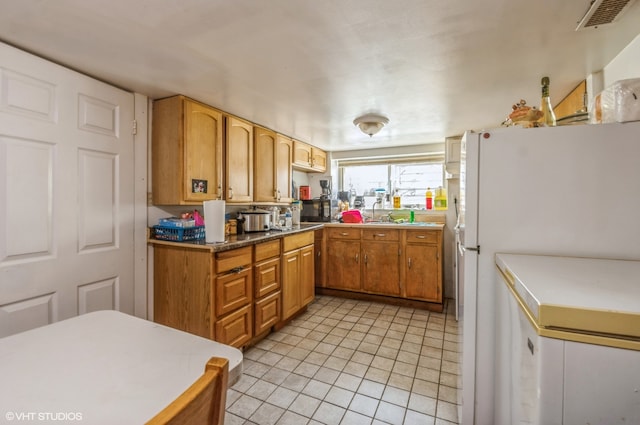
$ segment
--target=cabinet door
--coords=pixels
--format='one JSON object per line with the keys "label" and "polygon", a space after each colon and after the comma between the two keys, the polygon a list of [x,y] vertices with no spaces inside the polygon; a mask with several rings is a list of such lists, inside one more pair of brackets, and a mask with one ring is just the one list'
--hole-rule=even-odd
{"label": "cabinet door", "polygon": [[315,286],[324,287],[325,285],[325,272],[326,268],[325,259],[325,252],[324,231],[325,230],[322,229],[314,231],[314,253],[315,257],[314,261],[315,277]]}
{"label": "cabinet door", "polygon": [[360,242],[351,240],[340,240],[328,239],[327,243],[326,258],[326,279],[325,284],[327,288],[350,290],[358,291],[361,289],[360,280],[361,273],[360,270],[361,265],[360,260]]}
{"label": "cabinet door", "polygon": [[253,298],[252,289],[252,270],[250,267],[236,273],[231,273],[216,277],[215,282],[215,311],[218,318],[238,308],[246,305],[252,302]]}
{"label": "cabinet door", "polygon": [[217,198],[221,195],[222,181],[222,115],[219,111],[185,99],[185,178],[184,184],[185,202],[200,202]]}
{"label": "cabinet door", "polygon": [[399,243],[387,242],[366,241],[363,245],[362,251],[363,259],[363,289],[367,292],[378,294],[396,296],[400,296],[399,266],[400,260],[400,247]]}
{"label": "cabinet door", "polygon": [[226,116],[226,138],[225,142],[226,150],[226,203],[234,203],[251,202],[253,199],[253,126],[249,123],[232,116]]}
{"label": "cabinet door", "polygon": [[279,257],[255,265],[254,286],[255,298],[260,298],[276,290],[280,289],[280,259]]}
{"label": "cabinet door", "polygon": [[325,172],[327,167],[327,156],[326,152],[317,148],[312,148],[311,150],[312,154],[312,159],[311,163],[314,170],[320,172]]}
{"label": "cabinet door", "polygon": [[278,202],[284,202],[289,203],[293,200],[292,189],[292,167],[293,145],[293,141],[285,136],[277,135],[276,146],[276,163],[275,167],[276,173],[276,189],[278,197]]}
{"label": "cabinet door", "polygon": [[279,291],[260,299],[255,302],[254,315],[254,320],[255,324],[254,329],[254,335],[259,335],[267,330],[278,322],[280,321],[281,292]]}
{"label": "cabinet door", "polygon": [[302,167],[310,168],[312,161],[311,146],[305,143],[297,141],[293,141],[293,164],[298,165]]}
{"label": "cabinet door", "polygon": [[439,247],[436,245],[418,245],[408,244],[406,247],[406,255],[405,274],[406,278],[405,289],[405,296],[408,298],[415,298],[428,301],[438,302],[442,302],[441,264],[439,256]]}
{"label": "cabinet door", "polygon": [[248,305],[218,320],[215,327],[215,340],[219,342],[239,348],[248,342],[252,336],[252,305]]}
{"label": "cabinet door", "polygon": [[204,250],[180,248],[172,246],[154,245],[154,322],[207,338],[213,338],[213,324],[211,302],[211,252]]}
{"label": "cabinet door", "polygon": [[300,300],[301,308],[313,301],[315,294],[315,286],[314,277],[315,273],[314,266],[314,245],[309,245],[311,246],[303,247],[300,251],[300,277],[299,275],[300,283]]}
{"label": "cabinet door", "polygon": [[182,96],[173,97],[154,101],[153,112],[154,116],[152,135],[152,195],[154,205],[189,205],[200,204],[204,201],[219,198],[222,194],[222,178],[223,156],[222,152],[223,130],[223,120],[221,112]]}
{"label": "cabinet door", "polygon": [[298,249],[284,254],[282,258],[282,319],[285,320],[290,317],[301,308],[300,299],[300,282],[299,278],[300,274],[300,250]]}
{"label": "cabinet door", "polygon": [[277,185],[276,180],[277,171],[276,166],[276,133],[261,127],[254,127],[254,152],[255,156],[254,167],[254,200],[260,202],[274,202],[278,201]]}

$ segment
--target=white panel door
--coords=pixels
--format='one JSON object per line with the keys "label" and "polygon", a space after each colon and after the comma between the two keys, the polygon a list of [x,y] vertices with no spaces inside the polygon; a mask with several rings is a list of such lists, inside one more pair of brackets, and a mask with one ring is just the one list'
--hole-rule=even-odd
{"label": "white panel door", "polygon": [[134,213],[134,151],[132,129],[134,114],[134,95],[0,43],[0,337],[98,309],[114,309],[133,314],[134,300],[134,260],[133,247]]}

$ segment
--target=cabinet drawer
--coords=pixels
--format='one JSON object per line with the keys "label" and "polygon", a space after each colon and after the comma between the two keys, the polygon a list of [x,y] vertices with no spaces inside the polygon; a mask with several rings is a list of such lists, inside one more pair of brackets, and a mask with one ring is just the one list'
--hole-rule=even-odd
{"label": "cabinet drawer", "polygon": [[252,246],[247,246],[247,247],[221,252],[215,254],[215,260],[216,274],[223,273],[235,268],[250,265],[252,262]]}
{"label": "cabinet drawer", "polygon": [[328,234],[328,238],[333,239],[347,239],[356,240],[360,239],[361,232],[359,228],[351,228],[347,227],[343,228],[335,227],[327,228]]}
{"label": "cabinet drawer", "polygon": [[307,231],[309,232],[300,233],[285,237],[283,243],[283,251],[288,252],[314,243],[314,231]]}
{"label": "cabinet drawer", "polygon": [[216,277],[215,281],[215,312],[217,317],[222,316],[238,308],[249,304],[252,300],[252,269],[249,267],[237,273],[232,273],[225,275]]}
{"label": "cabinet drawer", "polygon": [[254,290],[256,299],[264,296],[280,288],[280,258],[278,257],[259,264],[256,264],[254,270]]}
{"label": "cabinet drawer", "polygon": [[399,241],[399,229],[363,229],[362,239],[365,240],[388,241]]}
{"label": "cabinet drawer", "polygon": [[280,239],[275,240],[258,244],[255,245],[255,261],[257,262],[274,257],[280,257]]}
{"label": "cabinet drawer", "polygon": [[280,321],[281,298],[281,291],[272,294],[255,302],[254,317],[254,323],[255,335],[258,335],[267,330]]}
{"label": "cabinet drawer", "polygon": [[410,243],[438,244],[439,232],[435,231],[419,230],[406,230],[406,242]]}
{"label": "cabinet drawer", "polygon": [[215,340],[221,343],[233,346],[238,348],[247,343],[252,338],[252,309],[250,305],[248,305],[218,320],[215,325]]}

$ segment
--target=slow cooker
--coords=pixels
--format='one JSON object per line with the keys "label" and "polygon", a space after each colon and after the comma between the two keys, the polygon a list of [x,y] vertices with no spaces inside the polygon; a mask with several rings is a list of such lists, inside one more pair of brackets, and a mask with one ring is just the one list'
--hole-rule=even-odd
{"label": "slow cooker", "polygon": [[270,223],[271,213],[268,211],[260,209],[250,209],[252,210],[241,211],[240,213],[244,219],[243,226],[244,232],[255,232],[266,231],[270,229]]}

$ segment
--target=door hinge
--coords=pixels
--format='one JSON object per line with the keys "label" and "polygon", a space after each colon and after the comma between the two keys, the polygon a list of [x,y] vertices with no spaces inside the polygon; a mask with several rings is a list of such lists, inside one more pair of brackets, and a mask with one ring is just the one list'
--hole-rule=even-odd
{"label": "door hinge", "polygon": [[137,120],[133,120],[132,123],[132,133],[133,135],[137,135]]}

